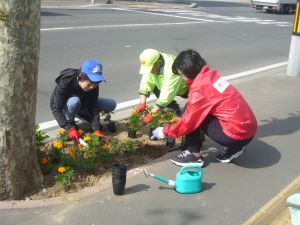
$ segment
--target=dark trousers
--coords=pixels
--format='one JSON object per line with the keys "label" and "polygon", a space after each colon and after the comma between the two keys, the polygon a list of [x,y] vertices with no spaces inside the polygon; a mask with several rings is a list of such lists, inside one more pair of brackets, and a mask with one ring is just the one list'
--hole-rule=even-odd
{"label": "dark trousers", "polygon": [[231,149],[236,151],[240,150],[246,145],[253,139],[253,137],[249,139],[245,140],[236,140],[232,139],[225,135],[220,124],[218,119],[212,115],[208,115],[202,124],[197,129],[190,133],[185,136],[185,141],[186,149],[190,151],[190,152],[199,153],[201,148],[203,144],[203,141],[201,137],[201,132],[205,133],[205,134],[217,143],[224,147],[227,147]]}

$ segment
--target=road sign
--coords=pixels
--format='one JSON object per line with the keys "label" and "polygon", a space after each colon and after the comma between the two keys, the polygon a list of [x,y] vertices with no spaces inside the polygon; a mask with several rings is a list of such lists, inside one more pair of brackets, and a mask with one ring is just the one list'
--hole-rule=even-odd
{"label": "road sign", "polygon": [[300,36],[300,0],[298,0],[297,4],[296,5],[296,9],[294,22],[293,31],[293,35],[295,35]]}

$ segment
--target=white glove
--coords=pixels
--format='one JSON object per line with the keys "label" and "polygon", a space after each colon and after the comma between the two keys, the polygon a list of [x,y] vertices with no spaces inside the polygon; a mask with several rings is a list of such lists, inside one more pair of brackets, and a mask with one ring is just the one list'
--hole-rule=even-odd
{"label": "white glove", "polygon": [[152,140],[156,139],[154,138],[161,139],[165,138],[165,136],[163,132],[164,127],[157,127],[152,133],[151,140]]}

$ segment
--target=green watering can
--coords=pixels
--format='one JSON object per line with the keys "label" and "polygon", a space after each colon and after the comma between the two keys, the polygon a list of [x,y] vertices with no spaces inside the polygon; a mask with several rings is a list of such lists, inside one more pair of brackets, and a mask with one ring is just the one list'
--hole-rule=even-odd
{"label": "green watering can", "polygon": [[193,165],[189,165],[181,168],[179,172],[176,175],[176,181],[170,180],[165,178],[158,175],[154,175],[154,174],[147,172],[144,168],[144,173],[146,177],[150,176],[167,184],[171,186],[179,193],[185,194],[201,192],[202,188],[202,181],[203,171],[201,167],[199,166]]}

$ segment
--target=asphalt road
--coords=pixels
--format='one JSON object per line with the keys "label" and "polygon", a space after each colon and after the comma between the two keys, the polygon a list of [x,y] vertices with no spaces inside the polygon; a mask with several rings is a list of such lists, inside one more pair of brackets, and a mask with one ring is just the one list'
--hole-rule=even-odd
{"label": "asphalt road", "polygon": [[168,53],[176,54],[182,50],[190,48],[196,49],[205,58],[212,68],[218,69],[225,76],[281,62],[287,61],[289,50],[294,15],[270,14],[256,11],[247,4],[219,2],[208,2],[204,1],[199,3],[197,8],[189,8],[185,6],[181,9],[156,8],[154,4],[152,8],[126,8],[99,6],[95,9],[42,9],[41,36],[41,46],[38,81],[37,113],[36,118],[37,123],[54,120],[49,108],[49,100],[55,84],[54,79],[62,69],[69,67],[79,68],[80,64],[87,58],[95,58],[101,60],[104,66],[104,76],[108,82],[100,85],[100,95],[114,98],[118,103],[138,98],[137,92],[140,79],[138,58],[141,51],[146,48],[155,48]]}

